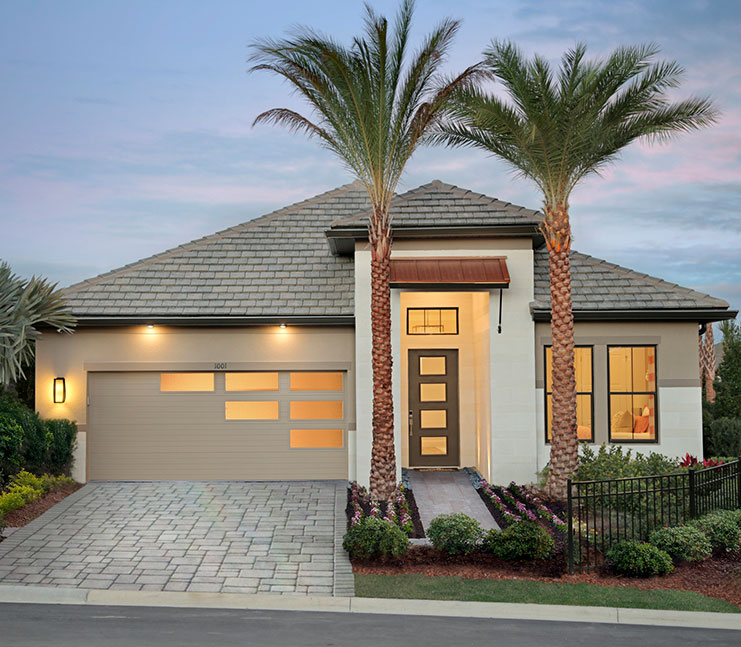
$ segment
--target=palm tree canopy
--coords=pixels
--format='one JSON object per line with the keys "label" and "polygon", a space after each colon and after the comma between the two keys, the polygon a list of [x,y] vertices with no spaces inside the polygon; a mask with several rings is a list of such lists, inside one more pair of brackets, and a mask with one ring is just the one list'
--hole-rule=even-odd
{"label": "palm tree canopy", "polygon": [[266,39],[253,43],[252,70],[268,70],[284,78],[312,109],[310,117],[286,108],[274,108],[259,115],[254,121],[278,124],[319,139],[323,146],[335,153],[367,188],[373,207],[383,211],[387,210],[405,165],[432,125],[441,119],[442,110],[455,89],[471,86],[483,72],[478,66],[472,66],[456,77],[445,77],[438,72],[459,26],[459,21],[446,19],[426,38],[409,62],[409,36],[414,4],[413,0],[404,0],[391,31],[386,18],[379,16],[366,4],[364,37],[356,37],[349,48],[308,28],[300,28],[293,37],[280,40]]}
{"label": "palm tree canopy", "polygon": [[534,181],[544,194],[546,205],[567,205],[571,190],[587,175],[599,172],[617,157],[621,149],[639,138],[666,140],[678,133],[697,129],[713,122],[717,113],[708,98],[693,98],[672,102],[667,95],[668,90],[678,87],[683,70],[675,61],[655,61],[658,49],[653,45],[618,48],[604,60],[585,60],[586,48],[583,43],[566,52],[557,71],[539,54],[528,61],[516,46],[509,42],[494,42],[485,53],[485,66],[504,87],[507,96],[503,98],[475,87],[457,90],[450,117],[437,132],[435,139],[455,145],[480,147],[504,159],[520,174]]}
{"label": "palm tree canopy", "polygon": [[43,325],[51,326],[62,332],[70,332],[76,321],[74,317],[66,311],[66,301],[53,283],[41,278],[33,277],[29,280],[25,280],[12,273],[10,267],[4,262],[0,262],[0,385],[6,385],[24,375],[23,368],[33,359],[33,344],[41,335],[36,326]]}

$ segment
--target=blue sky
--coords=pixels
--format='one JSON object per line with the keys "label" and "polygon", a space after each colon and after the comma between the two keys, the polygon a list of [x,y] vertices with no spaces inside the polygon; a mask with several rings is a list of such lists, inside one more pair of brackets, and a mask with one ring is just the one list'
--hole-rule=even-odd
{"label": "blue sky", "polygon": [[[260,36],[278,36],[297,23],[313,26],[346,40],[361,29],[362,3],[357,0],[267,3],[251,1],[113,0],[22,1],[0,4],[0,142],[0,256],[22,275],[41,274],[66,285],[251,218],[352,180],[339,163],[314,143],[269,126],[250,127],[260,111],[273,106],[301,107],[285,85],[265,74],[247,74],[248,44]],[[423,34],[445,15],[463,19],[463,26],[446,67],[453,72],[475,61],[492,38],[513,38],[528,53],[539,52],[554,60],[578,40],[587,43],[591,55],[603,55],[619,44],[658,42],[664,57],[675,58],[687,69],[681,94],[711,95],[723,113],[718,125],[661,146],[635,145],[601,178],[588,179],[571,197],[576,249],[728,299],[736,310],[741,306],[741,62],[741,3],[731,0],[519,2],[418,0],[416,34]],[[538,209],[541,197],[528,182],[514,178],[504,165],[480,152],[422,149],[411,162],[400,189],[411,188],[435,178]],[[394,14],[398,3],[385,0],[371,3],[380,13]]]}

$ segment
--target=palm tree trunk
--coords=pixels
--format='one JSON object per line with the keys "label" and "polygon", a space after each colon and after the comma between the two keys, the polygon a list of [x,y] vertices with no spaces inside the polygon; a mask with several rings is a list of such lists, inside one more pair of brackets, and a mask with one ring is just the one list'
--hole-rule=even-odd
{"label": "palm tree trunk", "polygon": [[548,495],[558,499],[566,499],[566,479],[576,470],[578,459],[578,450],[576,408],[576,387],[574,357],[574,330],[571,291],[570,251],[571,238],[568,205],[545,206],[546,216],[542,227],[549,253],[549,269],[551,304],[552,353],[552,429],[549,473],[545,488]]}
{"label": "palm tree trunk", "polygon": [[394,441],[394,427],[392,381],[390,283],[391,232],[387,210],[374,209],[373,220],[369,226],[369,240],[371,248],[371,304],[373,403],[372,419],[373,433],[370,480],[370,492],[372,497],[378,500],[391,500],[396,486],[396,467]]}

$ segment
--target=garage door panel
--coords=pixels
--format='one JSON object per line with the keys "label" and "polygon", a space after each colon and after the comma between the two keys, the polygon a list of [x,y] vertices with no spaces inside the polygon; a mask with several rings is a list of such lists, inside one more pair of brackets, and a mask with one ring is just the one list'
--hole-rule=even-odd
{"label": "garage door panel", "polygon": [[[284,479],[345,479],[347,474],[346,427],[344,420],[289,420],[290,401],[344,399],[344,392],[328,394],[290,392],[288,373],[281,373],[281,392],[226,392],[224,374],[215,373],[214,392],[160,392],[160,374],[154,372],[104,373],[89,373],[88,450],[88,466],[91,479],[150,480],[194,479],[259,480]],[[225,401],[278,401],[279,420],[225,420]],[[342,429],[342,448],[290,449],[290,433],[291,429]]]}

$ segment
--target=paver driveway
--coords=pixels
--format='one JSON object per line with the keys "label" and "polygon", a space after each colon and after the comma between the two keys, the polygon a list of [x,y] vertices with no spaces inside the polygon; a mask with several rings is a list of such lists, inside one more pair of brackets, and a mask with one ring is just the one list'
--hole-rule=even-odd
{"label": "paver driveway", "polygon": [[330,595],[352,595],[352,575],[349,562],[340,544],[345,525],[346,483],[333,481],[298,482],[110,482],[90,483],[0,544],[0,584],[25,584],[107,589],[187,591],[304,593]]}

